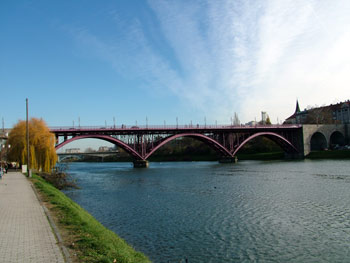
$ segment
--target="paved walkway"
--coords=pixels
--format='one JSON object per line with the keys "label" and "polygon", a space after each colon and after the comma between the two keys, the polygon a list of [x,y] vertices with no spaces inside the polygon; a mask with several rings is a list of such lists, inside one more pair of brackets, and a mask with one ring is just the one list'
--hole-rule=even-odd
{"label": "paved walkway", "polygon": [[43,209],[38,200],[28,180],[21,173],[15,172],[8,172],[0,181],[0,262],[7,263],[33,262],[38,263],[57,262],[64,263],[64,259]]}

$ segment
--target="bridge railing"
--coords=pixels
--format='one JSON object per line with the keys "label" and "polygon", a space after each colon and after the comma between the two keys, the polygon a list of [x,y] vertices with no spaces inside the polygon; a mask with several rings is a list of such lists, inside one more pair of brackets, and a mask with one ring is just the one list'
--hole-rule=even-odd
{"label": "bridge railing", "polygon": [[186,129],[227,129],[234,129],[245,128],[249,129],[256,128],[298,128],[302,126],[299,124],[277,125],[221,125],[217,124],[211,125],[213,124],[201,125],[197,124],[193,125],[189,124],[187,125],[137,125],[139,126],[133,125],[127,125],[95,126],[62,126],[50,127],[50,131],[76,131],[101,130],[99,131],[108,130],[163,130]]}

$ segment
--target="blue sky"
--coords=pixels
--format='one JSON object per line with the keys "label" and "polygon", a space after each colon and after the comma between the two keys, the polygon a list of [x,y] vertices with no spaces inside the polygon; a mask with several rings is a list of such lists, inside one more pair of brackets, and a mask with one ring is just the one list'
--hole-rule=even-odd
{"label": "blue sky", "polygon": [[235,111],[243,123],[260,117],[261,111],[267,111],[273,123],[286,118],[295,110],[295,101],[298,97],[301,108],[338,102],[350,98],[350,1],[346,0],[282,0],[223,0],[211,1],[179,0],[175,1],[157,0],[106,0],[102,1],[78,0],[45,1],[3,0],[0,4],[0,86],[1,92],[0,115],[8,128],[25,117],[25,98],[29,97],[31,117],[41,117],[51,126],[68,126],[80,119],[81,126],[112,125],[115,116],[117,124],[145,124],[147,116],[149,124],[175,124],[178,116],[179,124],[198,123],[203,124],[206,117],[207,123],[229,123]]}

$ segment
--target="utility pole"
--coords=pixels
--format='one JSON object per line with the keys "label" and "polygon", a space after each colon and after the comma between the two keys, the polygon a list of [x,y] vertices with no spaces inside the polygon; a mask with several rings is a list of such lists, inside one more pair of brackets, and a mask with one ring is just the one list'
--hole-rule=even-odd
{"label": "utility pole", "polygon": [[28,98],[26,98],[26,136],[27,152],[27,173],[28,177],[32,177],[30,169],[30,158],[29,141],[29,130],[28,113]]}

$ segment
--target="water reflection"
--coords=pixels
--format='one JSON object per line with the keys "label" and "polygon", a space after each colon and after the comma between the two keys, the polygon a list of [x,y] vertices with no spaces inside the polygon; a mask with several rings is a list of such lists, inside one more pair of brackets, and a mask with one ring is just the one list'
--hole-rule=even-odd
{"label": "water reflection", "polygon": [[100,222],[120,235],[137,249],[143,251],[155,262],[178,262],[182,258],[188,258],[190,262],[255,262],[346,262],[350,256],[348,250],[350,239],[350,192],[348,187],[350,166],[350,161],[246,162],[230,165],[221,165],[209,162],[177,163],[151,163],[149,169],[133,169],[129,163],[75,163],[70,166],[70,172],[82,189],[66,191],[68,195],[95,216]]}

